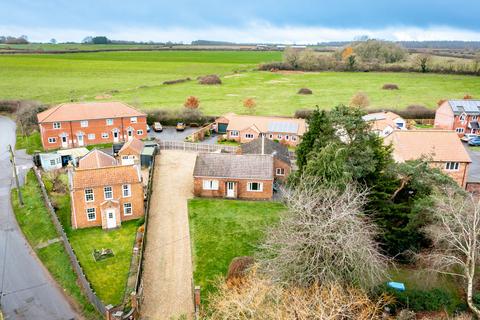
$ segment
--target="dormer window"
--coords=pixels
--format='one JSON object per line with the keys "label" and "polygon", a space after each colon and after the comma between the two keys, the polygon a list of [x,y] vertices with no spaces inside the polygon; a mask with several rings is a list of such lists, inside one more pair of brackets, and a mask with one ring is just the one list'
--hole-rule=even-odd
{"label": "dormer window", "polygon": [[471,120],[473,121],[477,121],[478,118],[479,117],[475,115],[474,117],[473,115]]}
{"label": "dormer window", "polygon": [[466,119],[466,114],[464,113],[462,113],[459,118],[460,121],[464,122]]}

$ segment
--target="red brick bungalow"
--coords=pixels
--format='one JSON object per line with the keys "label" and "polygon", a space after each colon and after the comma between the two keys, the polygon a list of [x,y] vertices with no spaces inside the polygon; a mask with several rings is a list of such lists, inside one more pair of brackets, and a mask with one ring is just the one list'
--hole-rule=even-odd
{"label": "red brick bungalow", "polygon": [[200,197],[214,197],[247,199],[256,200],[270,200],[273,196],[273,184],[274,180],[273,169],[273,157],[270,155],[244,155],[220,153],[202,153],[197,156],[193,174],[194,180],[194,195]]}
{"label": "red brick bungalow", "polygon": [[67,103],[59,105],[42,112],[37,115],[40,131],[42,144],[45,150],[64,148],[82,147],[87,145],[107,143],[115,143],[128,140],[133,138],[144,139],[147,137],[147,132],[146,115],[123,103],[119,102],[83,102],[81,103]]}

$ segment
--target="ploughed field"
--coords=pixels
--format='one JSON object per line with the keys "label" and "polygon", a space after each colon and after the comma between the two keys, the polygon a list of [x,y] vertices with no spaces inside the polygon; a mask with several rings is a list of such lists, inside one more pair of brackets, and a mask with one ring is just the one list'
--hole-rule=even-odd
{"label": "ploughed field", "polygon": [[[264,115],[291,115],[298,109],[315,107],[328,108],[340,103],[348,103],[352,95],[361,90],[368,94],[372,108],[404,108],[409,105],[418,104],[434,108],[438,100],[446,98],[462,98],[466,93],[476,98],[480,97],[480,77],[455,75],[409,73],[365,73],[329,72],[307,73],[285,72],[261,72],[255,70],[259,63],[281,60],[282,52],[228,51],[150,51],[146,52],[101,52],[89,53],[0,55],[0,99],[29,99],[51,104],[74,100],[80,101],[93,100],[101,101],[112,100],[121,100],[146,111],[159,108],[172,109],[181,108],[186,98],[192,94],[200,99],[200,110],[209,115],[217,115],[227,112],[247,113],[242,103],[245,98],[253,98],[257,101],[256,113]],[[222,85],[199,85],[195,78],[208,74],[221,75]],[[163,81],[180,79],[187,77],[193,80],[165,86]],[[401,90],[381,90],[384,83],[396,83]],[[296,92],[302,87],[311,88],[313,95],[300,95]]]}

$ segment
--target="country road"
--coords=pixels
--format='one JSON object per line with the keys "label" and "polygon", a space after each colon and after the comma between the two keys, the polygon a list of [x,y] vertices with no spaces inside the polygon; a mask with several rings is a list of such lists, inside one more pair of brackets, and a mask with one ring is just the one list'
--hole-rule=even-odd
{"label": "country road", "polygon": [[[46,271],[31,250],[16,222],[10,200],[10,194],[12,183],[12,169],[7,150],[8,144],[15,144],[15,123],[9,119],[0,116],[0,126],[2,133],[0,137],[0,277],[1,305],[5,319],[47,319],[51,320],[62,319],[80,319],[80,317],[74,310],[61,290]],[[32,162],[28,156],[23,153],[18,153],[17,162],[23,175]]]}

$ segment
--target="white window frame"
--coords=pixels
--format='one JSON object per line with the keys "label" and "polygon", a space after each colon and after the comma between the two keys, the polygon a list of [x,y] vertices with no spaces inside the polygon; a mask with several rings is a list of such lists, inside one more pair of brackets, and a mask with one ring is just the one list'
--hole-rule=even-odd
{"label": "white window frame", "polygon": [[96,137],[94,133],[89,133],[87,136],[88,140],[95,140]]}
{"label": "white window frame", "polygon": [[283,168],[276,168],[276,175],[280,176],[284,176],[285,174],[285,169]]}
{"label": "white window frame", "polygon": [[285,135],[285,140],[288,141],[289,141],[290,137],[289,135]]}
{"label": "white window frame", "polygon": [[297,137],[294,135],[291,136],[291,141],[297,141]]}
{"label": "white window frame", "polygon": [[458,162],[446,162],[445,165],[445,170],[448,171],[459,171],[460,167],[460,163]]}
{"label": "white window frame", "polygon": [[127,197],[131,197],[131,185],[129,184],[123,184],[122,187],[122,195],[124,198]]}
{"label": "white window frame", "polygon": [[80,126],[83,128],[88,127],[88,120],[84,120],[80,121]]}
{"label": "white window frame", "polygon": [[475,115],[471,117],[473,118],[470,120],[475,121],[479,118],[477,117],[479,116]]}
{"label": "white window frame", "polygon": [[50,161],[50,165],[52,165],[53,166],[57,164],[57,163],[55,159],[51,159]]}
{"label": "white window frame", "polygon": [[[123,212],[124,216],[129,216],[133,215],[133,207],[131,203],[124,203],[123,206]],[[128,209],[130,209],[129,211],[131,212],[127,213]]]}
{"label": "white window frame", "polygon": [[[105,200],[109,200],[113,199],[113,190],[112,186],[106,186],[102,189],[104,189],[104,198]],[[110,194],[110,197],[106,196],[109,194]],[[110,190],[107,190],[108,189]]]}
{"label": "white window frame", "polygon": [[109,138],[109,134],[107,133],[102,133],[102,135],[101,135],[103,139],[108,139]]}
{"label": "white window frame", "polygon": [[278,140],[282,140],[283,137],[282,134],[277,134],[277,138]]}
{"label": "white window frame", "polygon": [[[92,188],[88,188],[84,190],[85,201],[88,202],[93,202],[95,197],[94,196],[94,190]],[[91,198],[89,201],[90,196]]]}
{"label": "white window frame", "polygon": [[48,139],[48,143],[52,144],[57,142],[55,141],[57,141],[55,137],[49,137]]}
{"label": "white window frame", "polygon": [[[252,182],[248,182],[247,185],[247,191],[252,192],[263,192],[263,182],[259,182],[253,181]],[[257,190],[253,190],[252,187],[253,184],[257,184],[259,185],[259,189]]]}
{"label": "white window frame", "polygon": [[273,134],[269,134],[269,139],[273,139]]}
{"label": "white window frame", "polygon": [[137,117],[130,117],[130,123],[137,123],[138,120]]}
{"label": "white window frame", "polygon": [[458,127],[454,130],[458,133],[464,133],[465,131],[463,127]]}
{"label": "white window frame", "polygon": [[137,135],[143,135],[143,130],[137,130]]}
{"label": "white window frame", "polygon": [[111,117],[110,119],[106,119],[106,125],[108,126],[112,126],[113,124],[113,120]]}
{"label": "white window frame", "polygon": [[[90,221],[95,221],[96,219],[96,209],[94,208],[87,208],[86,210],[87,220]],[[90,214],[92,214],[93,212],[93,218],[90,218]]]}
{"label": "white window frame", "polygon": [[237,137],[239,136],[239,132],[237,130],[234,130],[230,131],[230,136],[233,137]]}
{"label": "white window frame", "polygon": [[61,127],[61,123],[59,122],[53,122],[53,129],[60,129]]}
{"label": "white window frame", "polygon": [[254,139],[254,135],[251,133],[247,133],[244,135],[245,139]]}
{"label": "white window frame", "polygon": [[217,180],[203,180],[203,190],[219,190],[219,181]]}

